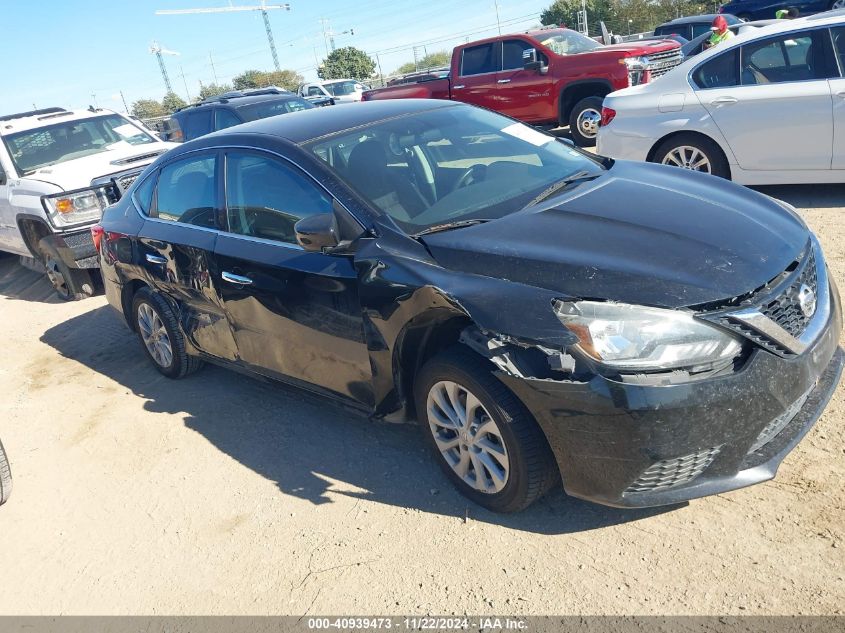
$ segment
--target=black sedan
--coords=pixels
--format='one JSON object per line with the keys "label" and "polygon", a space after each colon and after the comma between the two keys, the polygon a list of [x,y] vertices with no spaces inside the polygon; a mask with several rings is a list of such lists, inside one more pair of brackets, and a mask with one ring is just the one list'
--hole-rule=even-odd
{"label": "black sedan", "polygon": [[606,504],[625,507],[667,504],[750,485],[773,477],[779,464],[819,417],[838,381],[844,358],[837,344],[842,322],[839,298],[817,240],[789,206],[729,182],[684,170],[591,157],[559,139],[497,114],[455,102],[398,100],[299,112],[238,126],[186,143],[154,162],[95,230],[108,300],[136,332],[151,361],[166,377],[183,378],[207,360],[271,377],[347,403],[376,418],[419,421],[434,455],[455,485],[477,503],[502,512],[522,509],[561,481],[568,494]]}

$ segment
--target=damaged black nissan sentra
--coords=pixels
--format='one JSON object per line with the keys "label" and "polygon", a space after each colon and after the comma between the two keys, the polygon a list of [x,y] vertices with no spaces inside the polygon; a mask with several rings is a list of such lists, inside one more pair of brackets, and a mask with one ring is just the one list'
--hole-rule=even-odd
{"label": "damaged black nissan sentra", "polygon": [[818,419],[838,381],[844,358],[837,344],[842,323],[839,298],[818,242],[790,206],[727,181],[675,168],[594,158],[563,141],[487,110],[449,102],[404,100],[299,112],[231,128],[185,144],[155,161],[94,230],[109,300],[138,334],[148,356],[163,374],[179,379],[208,361],[234,366],[311,390],[388,420],[418,419],[440,465],[462,493],[483,506],[503,512],[522,509],[560,481],[569,494],[604,504],[627,507],[667,504],[747,486],[773,477],[779,464]]}

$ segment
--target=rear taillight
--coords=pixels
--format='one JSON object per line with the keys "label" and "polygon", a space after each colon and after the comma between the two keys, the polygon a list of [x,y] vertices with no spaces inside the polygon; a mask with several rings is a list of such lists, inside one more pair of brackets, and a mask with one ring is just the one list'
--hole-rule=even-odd
{"label": "rear taillight", "polygon": [[104,228],[98,224],[91,227],[91,233],[94,245],[98,253],[100,252],[100,247],[103,235],[104,235]]}
{"label": "rear taillight", "polygon": [[601,126],[605,126],[609,124],[613,120],[616,115],[616,110],[606,107],[602,107],[601,116]]}

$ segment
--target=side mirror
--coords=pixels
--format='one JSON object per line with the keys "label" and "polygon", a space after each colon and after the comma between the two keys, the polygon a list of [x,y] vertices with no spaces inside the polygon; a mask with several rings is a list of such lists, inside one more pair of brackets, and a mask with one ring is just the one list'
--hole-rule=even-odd
{"label": "side mirror", "polygon": [[548,71],[548,66],[544,65],[538,54],[536,49],[530,48],[523,51],[523,69],[526,70],[539,72],[541,74],[546,74]]}
{"label": "side mirror", "polygon": [[307,251],[321,251],[326,248],[332,248],[338,245],[338,231],[336,219],[334,213],[321,213],[300,219],[294,226],[297,242]]}

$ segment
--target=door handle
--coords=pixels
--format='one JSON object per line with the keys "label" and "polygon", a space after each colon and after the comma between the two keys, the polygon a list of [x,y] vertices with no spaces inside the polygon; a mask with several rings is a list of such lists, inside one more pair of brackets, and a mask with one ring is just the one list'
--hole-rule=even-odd
{"label": "door handle", "polygon": [[711,105],[729,105],[737,103],[738,99],[730,96],[723,96],[711,101]]}
{"label": "door handle", "polygon": [[456,89],[461,89],[465,87],[465,85],[455,85],[451,88]]}
{"label": "door handle", "polygon": [[836,96],[843,98],[845,98],[845,91],[841,91],[836,93]]}
{"label": "door handle", "polygon": [[163,265],[167,264],[167,259],[164,257],[151,254],[146,254],[145,258],[148,263],[159,265]]}
{"label": "door handle", "polygon": [[511,79],[502,79],[497,81],[498,84],[503,84],[510,83],[511,81]]}
{"label": "door handle", "polygon": [[234,284],[243,285],[249,285],[253,283],[253,280],[247,277],[239,275],[224,271],[221,275],[223,280],[230,283]]}

